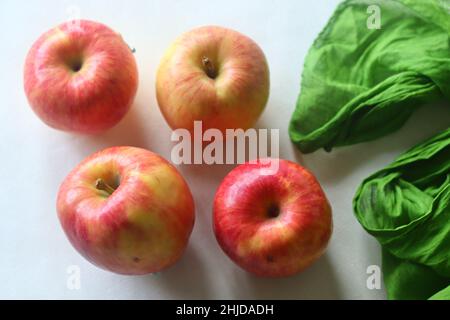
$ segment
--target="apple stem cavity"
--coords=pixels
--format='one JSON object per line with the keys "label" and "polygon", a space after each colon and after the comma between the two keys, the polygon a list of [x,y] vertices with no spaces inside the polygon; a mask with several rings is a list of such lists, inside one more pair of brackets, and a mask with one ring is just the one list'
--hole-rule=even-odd
{"label": "apple stem cavity", "polygon": [[82,66],[82,62],[80,61],[76,61],[72,64],[72,68],[73,72],[77,72],[81,70]]}
{"label": "apple stem cavity", "polygon": [[280,209],[278,205],[276,204],[271,204],[268,209],[267,212],[267,216],[270,218],[274,218],[278,217],[280,213]]}
{"label": "apple stem cavity", "polygon": [[76,57],[71,57],[67,60],[65,62],[67,66],[70,70],[71,72],[76,73],[80,71],[82,69],[83,65],[83,58],[80,56],[74,56]]}
{"label": "apple stem cavity", "polygon": [[95,187],[99,190],[105,191],[106,192],[110,195],[116,190],[113,188],[103,180],[100,178],[96,180]]}
{"label": "apple stem cavity", "polygon": [[214,79],[217,77],[217,72],[212,62],[208,57],[204,56],[203,58],[202,56],[202,62],[204,69],[205,72],[209,78]]}

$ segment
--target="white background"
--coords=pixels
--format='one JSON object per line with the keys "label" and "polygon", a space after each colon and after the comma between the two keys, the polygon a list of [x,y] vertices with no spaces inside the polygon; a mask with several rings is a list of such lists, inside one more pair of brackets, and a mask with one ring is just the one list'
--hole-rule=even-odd
{"label": "white background", "polygon": [[[400,131],[376,141],[334,150],[331,154],[321,151],[303,156],[295,150],[288,137],[287,126],[297,98],[303,62],[308,49],[332,13],[338,1],[245,1],[241,0],[161,1],[1,1],[0,6],[0,251],[0,298],[36,298],[155,299],[178,298],[249,299],[272,298],[309,299],[385,299],[385,290],[370,290],[366,288],[367,266],[381,264],[379,244],[365,233],[353,216],[351,202],[356,188],[365,177],[388,164],[400,153],[425,138],[449,125],[450,109],[443,106],[428,106],[418,111]],[[194,27],[208,24],[215,24],[233,28],[251,37],[261,46],[267,57],[271,73],[271,93],[269,103],[257,126],[263,128],[280,128],[280,157],[297,161],[311,169],[318,177],[333,207],[334,232],[326,255],[302,274],[286,279],[260,279],[246,273],[230,262],[217,245],[211,227],[211,204],[217,186],[232,166],[183,165],[178,167],[191,187],[196,203],[196,223],[188,248],[183,257],[175,266],[160,274],[134,277],[117,275],[98,269],[87,262],[71,247],[59,225],[55,210],[55,200],[59,185],[68,172],[85,157],[98,150],[115,145],[143,146],[170,159],[170,130],[159,111],[155,97],[155,71],[165,49],[176,36]],[[79,8],[82,17],[103,22],[122,34],[126,41],[137,50],[135,54],[140,74],[139,88],[133,108],[116,127],[103,134],[91,137],[68,134],[48,128],[37,118],[28,106],[23,90],[22,71],[27,51],[40,34],[68,18],[71,5]],[[72,265],[80,266],[81,290],[69,290],[67,286],[67,268]]]}

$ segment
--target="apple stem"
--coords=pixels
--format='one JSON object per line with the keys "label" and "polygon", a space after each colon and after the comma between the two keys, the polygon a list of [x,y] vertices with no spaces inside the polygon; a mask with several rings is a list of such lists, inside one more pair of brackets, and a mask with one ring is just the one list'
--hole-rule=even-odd
{"label": "apple stem", "polygon": [[105,182],[100,178],[96,180],[95,186],[98,190],[102,190],[107,192],[107,193],[111,194],[116,190],[110,186],[110,185]]}
{"label": "apple stem", "polygon": [[202,63],[204,67],[204,69],[206,73],[211,79],[215,79],[217,75],[217,73],[212,62],[208,57],[204,56],[202,59]]}

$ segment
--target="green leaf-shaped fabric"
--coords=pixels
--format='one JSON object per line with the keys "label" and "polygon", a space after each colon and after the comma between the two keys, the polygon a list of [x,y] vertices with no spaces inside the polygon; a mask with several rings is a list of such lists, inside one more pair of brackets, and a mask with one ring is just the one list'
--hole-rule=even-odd
{"label": "green leaf-shaped fabric", "polygon": [[[340,4],[324,29],[315,41],[306,58],[302,77],[301,90],[289,128],[290,137],[296,146],[304,153],[372,140],[397,130],[419,106],[436,99],[450,100],[450,0],[348,0]],[[364,228],[381,242],[382,250],[384,279],[389,299],[450,299],[450,128],[403,154],[391,165],[367,178],[358,189],[354,201],[355,215]],[[372,22],[379,17],[379,29]]]}
{"label": "green leaf-shaped fabric", "polygon": [[[347,145],[374,139],[396,130],[403,124],[419,105],[439,97],[450,99],[450,44],[449,40],[450,28],[450,0],[366,0],[351,0],[341,3],[322,32],[315,41],[306,58],[301,83],[301,90],[289,129],[291,139],[303,153],[307,153],[322,148],[330,150],[335,146]],[[368,29],[371,14],[368,8],[375,4],[379,9],[381,21],[379,29]]]}
{"label": "green leaf-shaped fabric", "polygon": [[389,298],[398,299],[412,299],[441,298],[450,299],[450,128],[406,152],[390,165],[364,180],[356,193],[354,200],[354,212],[361,225],[383,245],[383,268],[385,282]]}

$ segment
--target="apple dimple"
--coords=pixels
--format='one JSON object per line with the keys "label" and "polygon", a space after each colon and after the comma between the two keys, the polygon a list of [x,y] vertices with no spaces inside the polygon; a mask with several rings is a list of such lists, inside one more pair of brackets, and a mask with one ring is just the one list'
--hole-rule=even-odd
{"label": "apple dimple", "polygon": [[273,203],[271,204],[270,204],[267,210],[267,216],[270,218],[275,218],[279,216],[280,214],[280,208],[278,204],[277,203]]}
{"label": "apple dimple", "polygon": [[72,73],[76,73],[80,71],[83,67],[85,63],[86,55],[86,47],[88,47],[90,42],[87,38],[85,34],[77,33],[76,37],[73,33],[73,30],[69,29],[64,36],[60,35],[60,37],[64,37],[64,40],[51,42],[47,49],[50,55],[54,54],[58,58],[57,62],[64,68],[68,70]]}
{"label": "apple dimple", "polygon": [[76,56],[67,61],[66,62],[67,67],[73,72],[76,73],[80,71],[82,69],[83,65],[84,62],[82,57],[80,56],[82,55],[77,55],[79,56]]}

